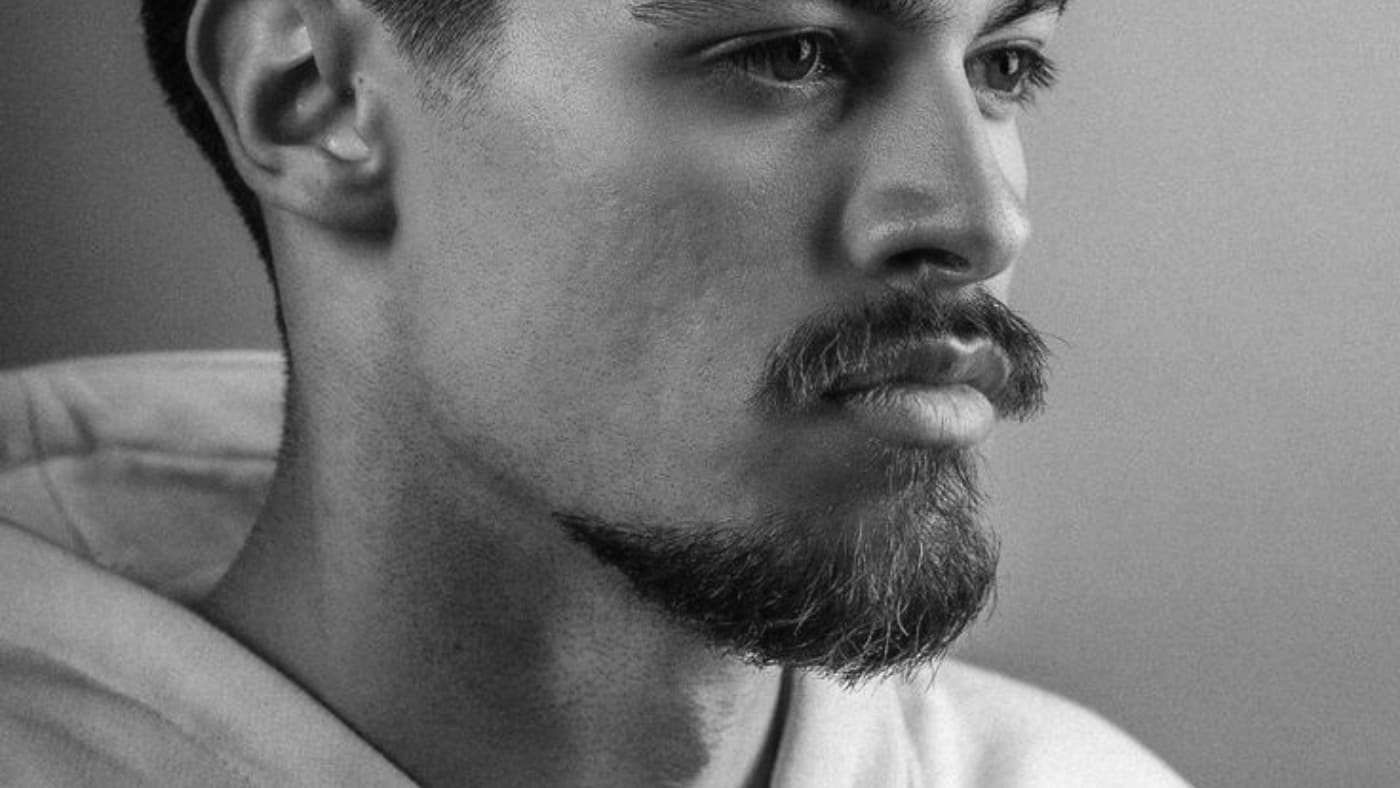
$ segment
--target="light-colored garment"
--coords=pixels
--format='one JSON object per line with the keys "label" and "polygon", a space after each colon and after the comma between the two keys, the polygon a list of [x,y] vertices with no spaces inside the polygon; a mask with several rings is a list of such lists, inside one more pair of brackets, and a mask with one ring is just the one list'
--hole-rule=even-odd
{"label": "light-colored garment", "polygon": [[[240,547],[272,473],[280,418],[280,360],[270,354],[168,354],[71,363],[0,374],[0,786],[411,786],[411,781],[290,680],[183,606],[208,592]],[[1178,786],[1184,784],[1150,753],[1089,711],[1037,689],[950,661],[935,675],[875,683],[853,692],[813,676],[795,679],[772,785],[792,788],[839,786],[961,788],[1007,786]]]}

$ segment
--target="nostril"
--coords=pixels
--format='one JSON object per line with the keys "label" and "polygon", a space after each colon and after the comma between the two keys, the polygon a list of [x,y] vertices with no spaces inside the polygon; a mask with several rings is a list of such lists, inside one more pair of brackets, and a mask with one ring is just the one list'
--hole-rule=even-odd
{"label": "nostril", "polygon": [[922,249],[906,251],[896,254],[887,259],[886,264],[891,273],[920,274],[936,274],[946,276],[966,277],[973,273],[974,266],[970,260],[953,252],[937,249]]}

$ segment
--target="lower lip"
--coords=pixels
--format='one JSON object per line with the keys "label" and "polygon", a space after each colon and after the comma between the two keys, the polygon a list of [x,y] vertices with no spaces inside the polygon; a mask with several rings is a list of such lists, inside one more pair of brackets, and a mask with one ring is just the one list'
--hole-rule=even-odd
{"label": "lower lip", "polygon": [[876,387],[843,396],[837,400],[841,413],[855,422],[856,426],[880,440],[898,445],[940,447],[970,447],[980,443],[988,437],[996,421],[995,409],[982,393],[967,384],[940,386],[894,385]]}

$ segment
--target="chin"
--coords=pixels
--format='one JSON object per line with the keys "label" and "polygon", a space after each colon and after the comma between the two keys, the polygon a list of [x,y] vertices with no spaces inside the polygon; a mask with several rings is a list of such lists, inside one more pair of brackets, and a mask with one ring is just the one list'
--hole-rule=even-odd
{"label": "chin", "polygon": [[859,466],[869,471],[855,484],[848,479],[839,492],[796,505],[777,506],[748,521],[697,523],[623,523],[575,512],[555,515],[564,531],[608,567],[622,573],[640,597],[720,650],[751,663],[814,671],[852,683],[917,669],[938,659],[981,611],[993,592],[998,550],[996,540],[981,518],[982,498],[976,487],[977,459],[969,451],[879,447],[877,463],[865,457]]}

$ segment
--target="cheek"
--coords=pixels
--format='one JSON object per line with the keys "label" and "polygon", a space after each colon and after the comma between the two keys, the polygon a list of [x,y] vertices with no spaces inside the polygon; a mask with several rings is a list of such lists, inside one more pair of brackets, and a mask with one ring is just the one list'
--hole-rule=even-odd
{"label": "cheek", "polygon": [[[991,133],[991,142],[1004,178],[1012,190],[1019,198],[1023,204],[1028,201],[1029,191],[1029,172],[1018,126],[1014,122],[998,128]],[[993,278],[986,281],[983,286],[992,295],[1005,303],[1009,300],[1011,284],[1016,268],[1014,264]]]}
{"label": "cheek", "polygon": [[991,141],[998,161],[1004,176],[1014,191],[1024,202],[1027,198],[1029,189],[1029,173],[1018,125],[1013,122],[999,127],[992,132]]}
{"label": "cheek", "polygon": [[513,85],[510,96],[490,99],[500,112],[467,129],[442,131],[419,145],[430,152],[416,174],[425,211],[406,213],[403,232],[416,247],[401,289],[416,362],[433,395],[433,408],[456,444],[496,447],[498,473],[527,477],[549,490],[555,501],[615,514],[633,509],[636,501],[657,502],[677,517],[712,515],[716,501],[731,499],[738,453],[753,431],[748,401],[771,347],[801,321],[832,301],[832,294],[812,272],[827,205],[839,185],[830,167],[796,155],[804,146],[707,129],[683,112],[593,102],[585,91],[533,96],[540,83]]}
{"label": "cheek", "polygon": [[764,182],[748,168],[724,165],[701,149],[683,155],[663,143],[641,144],[634,138],[627,152],[591,152],[591,168],[574,161],[548,168],[498,157],[471,172],[437,173],[436,218],[419,229],[433,237],[412,268],[403,311],[414,327],[412,344],[439,411],[458,442],[501,446],[511,471],[538,479],[562,502],[578,502],[616,513],[630,509],[628,499],[664,501],[677,517],[709,514],[729,485],[730,454],[749,429],[748,399],[771,346],[815,307],[804,296],[795,211],[757,217],[754,206],[772,201],[748,196]]}

